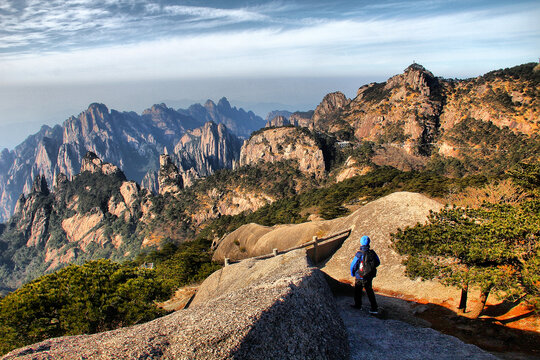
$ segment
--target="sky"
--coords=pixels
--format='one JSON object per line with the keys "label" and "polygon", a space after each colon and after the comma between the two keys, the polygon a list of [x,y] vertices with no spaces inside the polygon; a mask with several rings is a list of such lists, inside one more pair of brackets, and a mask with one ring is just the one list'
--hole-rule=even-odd
{"label": "sky", "polygon": [[293,111],[314,109],[327,92],[340,91],[352,98],[360,86],[373,81],[382,81],[401,72],[414,61],[421,64],[436,75],[448,78],[476,77],[492,70],[538,61],[540,54],[540,0],[487,1],[461,0],[378,1],[348,0],[229,1],[207,0],[176,1],[172,0],[0,0],[0,148],[12,148],[44,124],[53,125],[81,112],[94,102],[105,103],[110,109],[141,112],[153,104],[164,102],[169,106],[176,108],[211,99],[217,102],[223,95],[235,106],[254,111],[264,118],[269,110],[283,109]]}

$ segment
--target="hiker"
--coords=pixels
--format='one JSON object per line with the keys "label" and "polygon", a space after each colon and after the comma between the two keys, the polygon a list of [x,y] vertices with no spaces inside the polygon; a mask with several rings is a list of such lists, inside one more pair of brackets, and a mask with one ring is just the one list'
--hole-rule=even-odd
{"label": "hiker", "polygon": [[369,313],[374,314],[378,314],[378,307],[373,289],[372,288],[372,279],[376,276],[377,268],[380,264],[380,260],[375,251],[370,249],[370,240],[369,236],[363,235],[360,241],[361,246],[359,251],[356,254],[350,266],[351,276],[355,276],[354,304],[350,306],[361,309],[362,305],[362,291],[364,287],[371,306]]}

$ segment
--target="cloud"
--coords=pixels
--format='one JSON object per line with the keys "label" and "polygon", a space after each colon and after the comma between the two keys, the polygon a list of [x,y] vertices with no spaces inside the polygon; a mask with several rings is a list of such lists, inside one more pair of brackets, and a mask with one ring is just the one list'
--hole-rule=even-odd
{"label": "cloud", "polygon": [[[536,58],[540,31],[535,19],[540,18],[540,10],[507,7],[505,12],[500,9],[403,18],[355,18],[339,20],[306,17],[292,27],[288,21],[268,20],[263,27],[232,28],[225,31],[163,33],[160,37],[117,45],[112,43],[86,48],[76,48],[76,43],[70,50],[33,54],[6,53],[0,56],[0,77],[5,83],[30,82],[81,82],[233,76],[329,76],[362,75],[368,72],[393,72],[395,67],[401,69],[413,61],[427,62],[442,68],[472,64],[477,67],[468,71],[476,71],[480,62],[487,70],[500,63],[512,65]],[[188,17],[190,22],[205,24],[209,21],[232,22],[267,21],[272,7],[252,9],[224,9],[188,6],[163,6],[145,4],[143,12],[161,15],[165,13]],[[47,27],[58,24],[75,32],[78,26],[88,26],[85,21],[95,16],[105,17],[98,26],[114,29],[112,37],[121,32],[121,21],[106,16],[112,11],[102,4],[100,15],[91,9],[74,7],[69,16],[79,19],[80,25],[65,22],[66,15],[53,11],[35,22],[35,26]],[[4,44],[47,42],[46,33],[30,33],[27,38],[16,33],[4,37]],[[140,5],[139,0],[130,0],[131,6]],[[51,7],[57,6],[60,2],[51,1]],[[125,15],[134,20],[136,15]]]}
{"label": "cloud", "polygon": [[[58,0],[28,0],[25,6],[17,12],[9,2],[1,6],[0,13],[0,48],[5,52],[28,52],[45,51],[72,46],[79,48],[90,47],[98,44],[134,42],[138,39],[158,38],[167,33],[205,28],[214,28],[222,26],[247,22],[260,22],[270,19],[265,15],[249,8],[226,9],[213,7],[174,5],[162,5],[157,1],[135,0],[74,0],[70,1]],[[266,12],[271,7],[265,7]],[[111,34],[112,29],[115,33]]]}

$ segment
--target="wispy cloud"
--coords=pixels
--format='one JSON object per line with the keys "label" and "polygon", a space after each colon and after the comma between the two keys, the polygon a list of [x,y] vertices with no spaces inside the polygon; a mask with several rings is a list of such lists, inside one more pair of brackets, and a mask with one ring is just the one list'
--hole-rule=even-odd
{"label": "wispy cloud", "polygon": [[137,39],[159,38],[164,34],[182,30],[206,28],[214,28],[227,25],[268,20],[268,16],[260,12],[261,8],[240,8],[230,9],[214,7],[175,5],[163,5],[158,2],[151,2],[144,0],[76,0],[72,1],[58,0],[28,0],[23,8],[17,10],[10,1],[0,6],[0,48],[2,52],[32,52],[63,48],[73,45],[79,48],[94,46],[101,43],[117,43],[133,42]]}
{"label": "wispy cloud", "polygon": [[[290,28],[275,25],[258,30],[237,30],[172,36],[165,39],[140,42],[134,44],[107,46],[44,55],[4,56],[0,75],[6,82],[24,79],[35,81],[92,81],[97,78],[114,80],[230,76],[319,75],[357,75],[366,70],[379,71],[384,66],[402,66],[414,60],[429,62],[437,66],[446,62],[488,62],[506,56],[517,64],[520,58],[535,57],[539,47],[540,31],[534,20],[540,17],[540,10],[536,9],[526,12],[493,13],[482,11],[463,13],[456,17],[445,15],[404,19],[319,21],[313,24]],[[220,14],[215,10],[209,12],[196,10],[196,17],[233,16]],[[500,54],[503,47],[505,54]]]}

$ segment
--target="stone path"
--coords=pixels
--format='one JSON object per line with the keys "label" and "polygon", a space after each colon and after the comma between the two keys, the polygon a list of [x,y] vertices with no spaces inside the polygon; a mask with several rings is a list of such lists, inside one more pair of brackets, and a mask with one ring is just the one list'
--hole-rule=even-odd
{"label": "stone path", "polygon": [[498,359],[493,355],[488,353],[473,345],[467,344],[454,337],[440,333],[430,328],[414,326],[398,320],[385,320],[377,318],[368,314],[367,308],[362,310],[351,308],[352,298],[345,296],[337,296],[336,300],[339,312],[347,328],[352,360],[382,359],[386,360],[401,359],[435,359],[439,360],[470,359]]}

